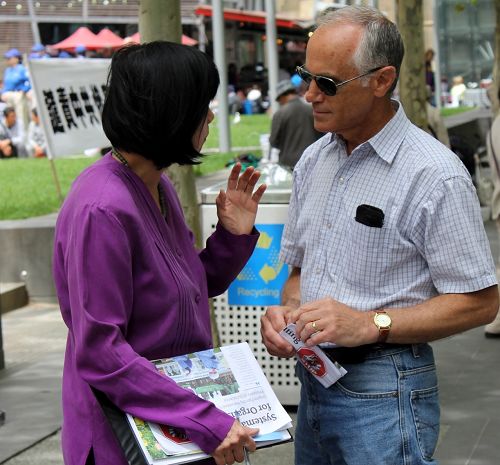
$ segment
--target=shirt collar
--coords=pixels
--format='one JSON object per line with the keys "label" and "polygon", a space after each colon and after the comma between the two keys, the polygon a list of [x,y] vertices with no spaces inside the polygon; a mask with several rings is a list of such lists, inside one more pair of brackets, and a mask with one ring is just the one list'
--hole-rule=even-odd
{"label": "shirt collar", "polygon": [[402,104],[395,100],[391,100],[394,107],[398,107],[395,114],[391,119],[380,131],[367,141],[380,158],[381,158],[391,165],[398,151],[401,144],[406,136],[408,129],[411,124],[405,113]]}

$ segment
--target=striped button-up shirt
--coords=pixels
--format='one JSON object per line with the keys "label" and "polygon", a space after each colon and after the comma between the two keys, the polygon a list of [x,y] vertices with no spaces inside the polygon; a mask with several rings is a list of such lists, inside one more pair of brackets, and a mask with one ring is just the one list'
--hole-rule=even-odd
{"label": "striped button-up shirt", "polygon": [[[456,155],[432,137],[412,124],[400,104],[397,113],[380,132],[348,154],[343,139],[334,134],[327,134],[307,149],[294,170],[294,180],[287,223],[284,231],[280,258],[284,262],[301,269],[301,298],[303,303],[329,297],[360,310],[412,306],[440,294],[473,292],[496,284],[495,268],[484,227],[475,188],[467,171]],[[374,206],[383,211],[383,227],[368,226],[355,220],[358,205]]]}

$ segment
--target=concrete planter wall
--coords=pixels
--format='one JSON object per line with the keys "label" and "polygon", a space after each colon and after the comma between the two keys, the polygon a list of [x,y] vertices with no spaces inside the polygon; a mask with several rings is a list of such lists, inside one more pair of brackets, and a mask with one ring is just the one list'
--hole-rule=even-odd
{"label": "concrete planter wall", "polygon": [[23,220],[0,221],[0,282],[16,282],[25,281],[29,297],[36,300],[55,301],[56,297],[52,276],[52,258],[54,231],[57,214]]}

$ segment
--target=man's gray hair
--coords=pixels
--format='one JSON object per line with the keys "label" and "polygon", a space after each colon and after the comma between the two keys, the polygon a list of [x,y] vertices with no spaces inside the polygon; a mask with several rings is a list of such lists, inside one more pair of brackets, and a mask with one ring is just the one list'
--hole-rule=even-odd
{"label": "man's gray hair", "polygon": [[396,86],[404,53],[404,47],[402,39],[396,25],[392,22],[377,9],[365,6],[348,6],[338,9],[328,8],[317,17],[317,28],[339,23],[360,25],[364,30],[363,36],[353,57],[353,63],[361,74],[379,66],[394,66],[396,70],[396,78],[390,90],[392,92]]}

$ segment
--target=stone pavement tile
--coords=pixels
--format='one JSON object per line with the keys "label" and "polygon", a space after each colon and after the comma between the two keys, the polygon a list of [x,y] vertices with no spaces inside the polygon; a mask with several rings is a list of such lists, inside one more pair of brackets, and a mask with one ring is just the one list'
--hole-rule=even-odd
{"label": "stone pavement tile", "polygon": [[[35,303],[2,315],[3,345],[6,367],[10,369],[28,362],[32,362],[35,354],[39,357],[44,354],[53,352],[64,353],[67,333],[67,329],[62,319],[59,308],[56,304]],[[0,370],[0,380],[4,376]]]}
{"label": "stone pavement tile", "polygon": [[66,329],[57,306],[46,304],[35,304],[10,312],[2,316],[3,337],[6,362],[6,369],[0,371],[0,407],[6,414],[5,424],[0,427],[0,463],[10,457],[22,451],[57,431],[61,424],[61,377],[66,336]]}
{"label": "stone pavement tile", "polygon": [[63,357],[63,353],[45,355],[38,361],[28,362],[24,369],[14,370],[11,374],[7,372],[0,381],[1,407],[6,413],[6,421],[0,429],[0,463],[4,460],[31,446],[59,429],[61,424],[60,387],[60,381]]}
{"label": "stone pavement tile", "polygon": [[482,327],[433,343],[436,355],[442,412],[441,419],[441,433],[436,455],[440,460],[440,465],[495,465],[500,464],[500,340],[485,339]]}
{"label": "stone pavement tile", "polygon": [[53,434],[45,439],[29,448],[29,449],[18,455],[13,457],[5,462],[0,462],[3,465],[65,465],[60,450],[60,430],[57,433]]}

